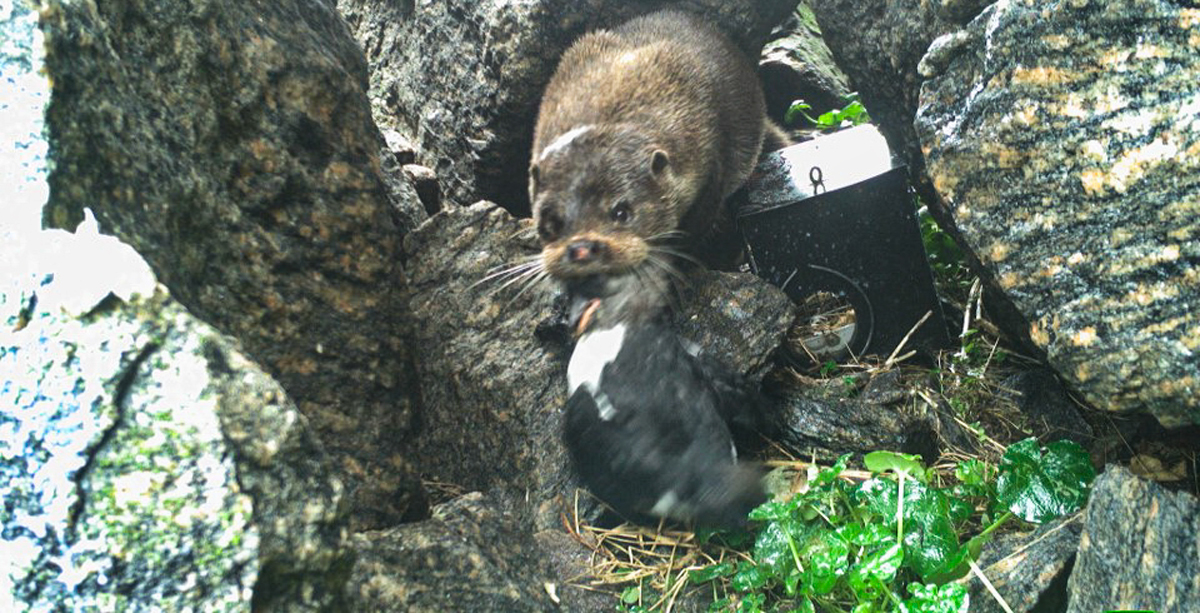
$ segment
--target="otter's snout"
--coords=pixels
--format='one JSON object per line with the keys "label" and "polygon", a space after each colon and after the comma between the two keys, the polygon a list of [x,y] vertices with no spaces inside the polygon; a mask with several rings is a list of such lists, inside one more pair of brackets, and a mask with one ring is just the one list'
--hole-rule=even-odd
{"label": "otter's snout", "polygon": [[592,262],[600,258],[607,249],[604,243],[600,241],[583,239],[570,242],[567,246],[565,255],[568,262],[580,264]]}
{"label": "otter's snout", "polygon": [[606,275],[623,274],[643,264],[648,255],[648,246],[640,237],[626,233],[605,233],[592,231],[575,234],[561,240],[551,242],[544,245],[541,258],[545,272],[560,280],[575,279],[592,275]]}

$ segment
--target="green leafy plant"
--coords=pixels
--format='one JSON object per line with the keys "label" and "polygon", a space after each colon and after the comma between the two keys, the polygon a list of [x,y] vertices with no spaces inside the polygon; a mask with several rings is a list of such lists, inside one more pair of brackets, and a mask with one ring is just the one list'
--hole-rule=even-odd
{"label": "green leafy plant", "polygon": [[966,294],[973,281],[974,277],[969,268],[963,251],[950,235],[938,225],[927,207],[920,206],[918,201],[918,219],[923,242],[930,266],[933,271],[938,287],[953,294],[963,294],[959,298],[965,302]]}
{"label": "green leafy plant", "polygon": [[785,114],[784,120],[786,125],[794,126],[798,124],[802,118],[814,127],[821,130],[830,131],[870,122],[870,117],[866,109],[859,100],[857,93],[848,95],[844,108],[827,111],[815,118],[808,113],[812,110],[812,106],[802,100],[795,100]]}
{"label": "green leafy plant", "polygon": [[[692,583],[713,583],[715,596],[711,611],[824,611],[932,613],[966,612],[968,603],[964,585],[952,582],[969,572],[969,565],[995,530],[1014,518],[1037,524],[1081,508],[1095,475],[1086,452],[1073,442],[1060,441],[1041,448],[1033,438],[1011,445],[996,467],[975,459],[957,464],[952,485],[939,485],[940,478],[914,456],[889,452],[868,453],[863,460],[872,477],[857,483],[842,477],[850,456],[843,456],[831,467],[819,471],[809,482],[806,490],[786,500],[769,501],[751,512],[750,518],[761,523],[747,561],[725,561],[690,572]],[[985,526],[979,533],[963,542],[959,534],[964,526]]]}

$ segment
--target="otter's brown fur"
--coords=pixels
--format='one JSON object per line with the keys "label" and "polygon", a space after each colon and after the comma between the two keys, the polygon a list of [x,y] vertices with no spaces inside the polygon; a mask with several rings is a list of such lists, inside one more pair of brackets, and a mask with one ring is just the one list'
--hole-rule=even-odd
{"label": "otter's brown fur", "polygon": [[669,9],[637,18],[611,30],[599,30],[581,37],[564,55],[544,94],[535,131],[530,172],[530,192],[536,225],[544,245],[543,266],[553,277],[564,278],[628,272],[642,265],[658,244],[685,236],[685,248],[705,260],[707,254],[696,245],[708,240],[717,226],[732,227],[722,202],[746,180],[761,151],[767,123],[761,87],[751,64],[731,42],[700,18]]}

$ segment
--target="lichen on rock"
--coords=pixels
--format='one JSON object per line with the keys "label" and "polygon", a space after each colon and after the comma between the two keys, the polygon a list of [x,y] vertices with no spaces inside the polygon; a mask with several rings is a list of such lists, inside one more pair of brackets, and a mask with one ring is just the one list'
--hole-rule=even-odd
{"label": "lichen on rock", "polygon": [[0,512],[0,535],[5,552],[0,573],[0,608],[7,610],[247,610],[252,602],[302,610],[322,610],[337,603],[348,568],[342,486],[328,477],[327,460],[299,414],[276,383],[239,354],[236,345],[174,303],[130,246],[97,233],[92,220],[74,234],[60,230],[6,233],[6,248],[0,256],[0,415],[0,471],[5,507]]}
{"label": "lichen on rock", "polygon": [[1029,323],[1028,337],[1046,353],[1047,360],[1091,405],[1114,411],[1148,411],[1169,427],[1200,423],[1200,323],[1194,305],[1200,290],[1200,61],[1195,44],[1200,38],[1200,13],[1172,2],[1123,0],[1111,2],[996,3],[953,37],[956,44],[936,46],[941,56],[925,65],[932,77],[923,86],[916,124],[932,181],[967,243]]}

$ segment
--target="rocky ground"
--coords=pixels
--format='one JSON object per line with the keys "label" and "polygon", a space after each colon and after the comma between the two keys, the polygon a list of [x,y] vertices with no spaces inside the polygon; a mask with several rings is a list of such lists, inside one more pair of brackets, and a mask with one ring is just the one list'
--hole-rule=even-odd
{"label": "rocky ground", "polygon": [[[672,2],[418,2],[284,0],[265,4],[168,0],[156,3],[46,1],[0,7],[10,177],[0,259],[0,470],[4,492],[0,610],[610,610],[619,605],[704,611],[712,597],[677,582],[681,570],[738,555],[685,532],[614,526],[574,480],[558,437],[568,343],[548,285],[525,288],[480,280],[538,250],[527,216],[525,167],[537,100],[559,54],[578,34]],[[1193,609],[1200,598],[1197,506],[1200,255],[1200,126],[1196,119],[1200,12],[1165,0],[972,2],[710,1],[677,3],[705,13],[757,58],[776,119],[792,99],[805,99],[815,117],[856,91],[897,155],[928,214],[926,237],[952,339],[943,351],[815,362],[798,359],[798,331],[822,316],[748,273],[695,271],[681,290],[676,322],[685,337],[762,385],[779,406],[779,428],[757,457],[793,467],[881,449],[913,452],[935,467],[966,457],[995,461],[1004,446],[1028,436],[1079,441],[1100,473],[1084,511],[1051,523],[1008,530],[985,549],[977,564],[1012,610]],[[998,607],[990,589],[972,582],[972,611]]]}

